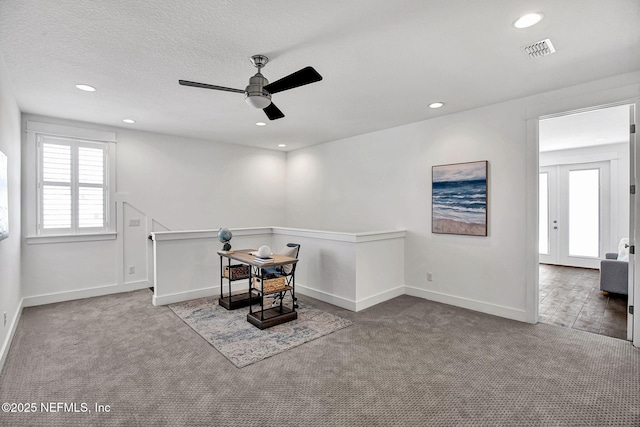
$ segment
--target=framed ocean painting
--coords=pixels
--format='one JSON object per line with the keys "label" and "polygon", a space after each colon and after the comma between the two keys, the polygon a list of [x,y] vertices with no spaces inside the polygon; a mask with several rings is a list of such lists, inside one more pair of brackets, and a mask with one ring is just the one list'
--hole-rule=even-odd
{"label": "framed ocean painting", "polygon": [[432,166],[432,233],[480,236],[487,236],[487,191],[488,161],[479,161],[474,162]]}
{"label": "framed ocean painting", "polygon": [[7,165],[7,157],[0,151],[0,241],[8,237],[8,194]]}

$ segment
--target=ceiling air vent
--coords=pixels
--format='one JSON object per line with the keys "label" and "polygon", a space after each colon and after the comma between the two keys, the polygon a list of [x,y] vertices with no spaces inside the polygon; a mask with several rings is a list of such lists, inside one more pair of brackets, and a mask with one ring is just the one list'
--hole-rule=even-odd
{"label": "ceiling air vent", "polygon": [[554,46],[548,38],[541,41],[522,47],[523,51],[531,58],[536,58],[546,56],[556,52]]}

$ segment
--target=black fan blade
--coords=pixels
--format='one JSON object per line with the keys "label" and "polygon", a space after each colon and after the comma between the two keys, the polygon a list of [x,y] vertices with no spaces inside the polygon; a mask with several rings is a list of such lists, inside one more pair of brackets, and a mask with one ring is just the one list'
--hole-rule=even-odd
{"label": "black fan blade", "polygon": [[181,85],[209,89],[225,91],[240,93],[244,93],[245,91],[243,90],[225,87],[207,84],[189,81],[181,80],[179,80],[179,84]]}
{"label": "black fan blade", "polygon": [[271,103],[270,105],[263,109],[263,110],[270,120],[274,120],[279,119],[285,117],[285,115],[276,107],[274,103]]}
{"label": "black fan blade", "polygon": [[312,83],[322,80],[322,77],[311,65],[304,68],[278,80],[263,87],[272,94],[291,89]]}

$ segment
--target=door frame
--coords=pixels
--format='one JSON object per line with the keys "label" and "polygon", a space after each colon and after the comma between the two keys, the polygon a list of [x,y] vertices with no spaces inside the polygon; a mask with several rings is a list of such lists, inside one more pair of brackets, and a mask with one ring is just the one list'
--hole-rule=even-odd
{"label": "door frame", "polygon": [[[525,246],[526,268],[526,317],[528,322],[537,324],[539,309],[539,178],[539,121],[543,119],[590,111],[610,107],[625,105],[633,105],[633,118],[632,123],[639,124],[640,100],[637,84],[604,90],[586,95],[582,93],[571,98],[566,98],[533,106],[527,109],[526,130],[526,153],[527,159],[525,172],[528,191],[526,197],[526,223],[527,229]],[[629,301],[634,307],[638,307],[640,298],[640,281],[634,274],[630,280],[631,285]],[[640,315],[633,317],[633,328],[628,337],[636,347],[640,347]],[[640,224],[640,196],[635,199],[635,214],[630,223]],[[629,258],[633,266],[629,271],[639,271],[639,257]],[[636,226],[633,235],[635,240],[639,241],[640,230]],[[640,159],[640,150],[635,150],[636,160]],[[630,144],[638,142],[636,136]]]}
{"label": "door frame", "polygon": [[[640,181],[640,151],[637,146],[638,141],[637,134],[637,126],[639,113],[638,109],[640,97],[630,108],[629,122],[634,131],[630,133],[630,158],[636,161],[631,162],[630,173],[630,180],[637,188]],[[640,261],[640,253],[638,257],[631,253],[629,257],[628,311],[629,306],[638,307],[640,300],[640,278],[638,277]],[[631,191],[630,204],[629,244],[634,245],[640,241],[640,197],[637,197],[637,191]],[[627,323],[627,340],[632,341],[635,347],[640,347],[640,315],[631,314],[628,312]]]}

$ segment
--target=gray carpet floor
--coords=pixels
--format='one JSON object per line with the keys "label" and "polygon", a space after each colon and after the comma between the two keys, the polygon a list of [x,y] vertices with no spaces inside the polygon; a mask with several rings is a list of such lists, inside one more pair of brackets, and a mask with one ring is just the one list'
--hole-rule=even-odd
{"label": "gray carpet floor", "polygon": [[[404,295],[355,314],[303,296],[304,302],[354,321],[354,325],[239,370],[166,307],[153,307],[149,290],[126,293],[25,309],[0,379],[0,402],[40,402],[85,403],[92,412],[0,413],[0,425],[5,426],[383,426],[640,426],[640,351],[624,340],[543,324],[529,325]],[[110,412],[96,413],[94,404],[110,405]]]}

